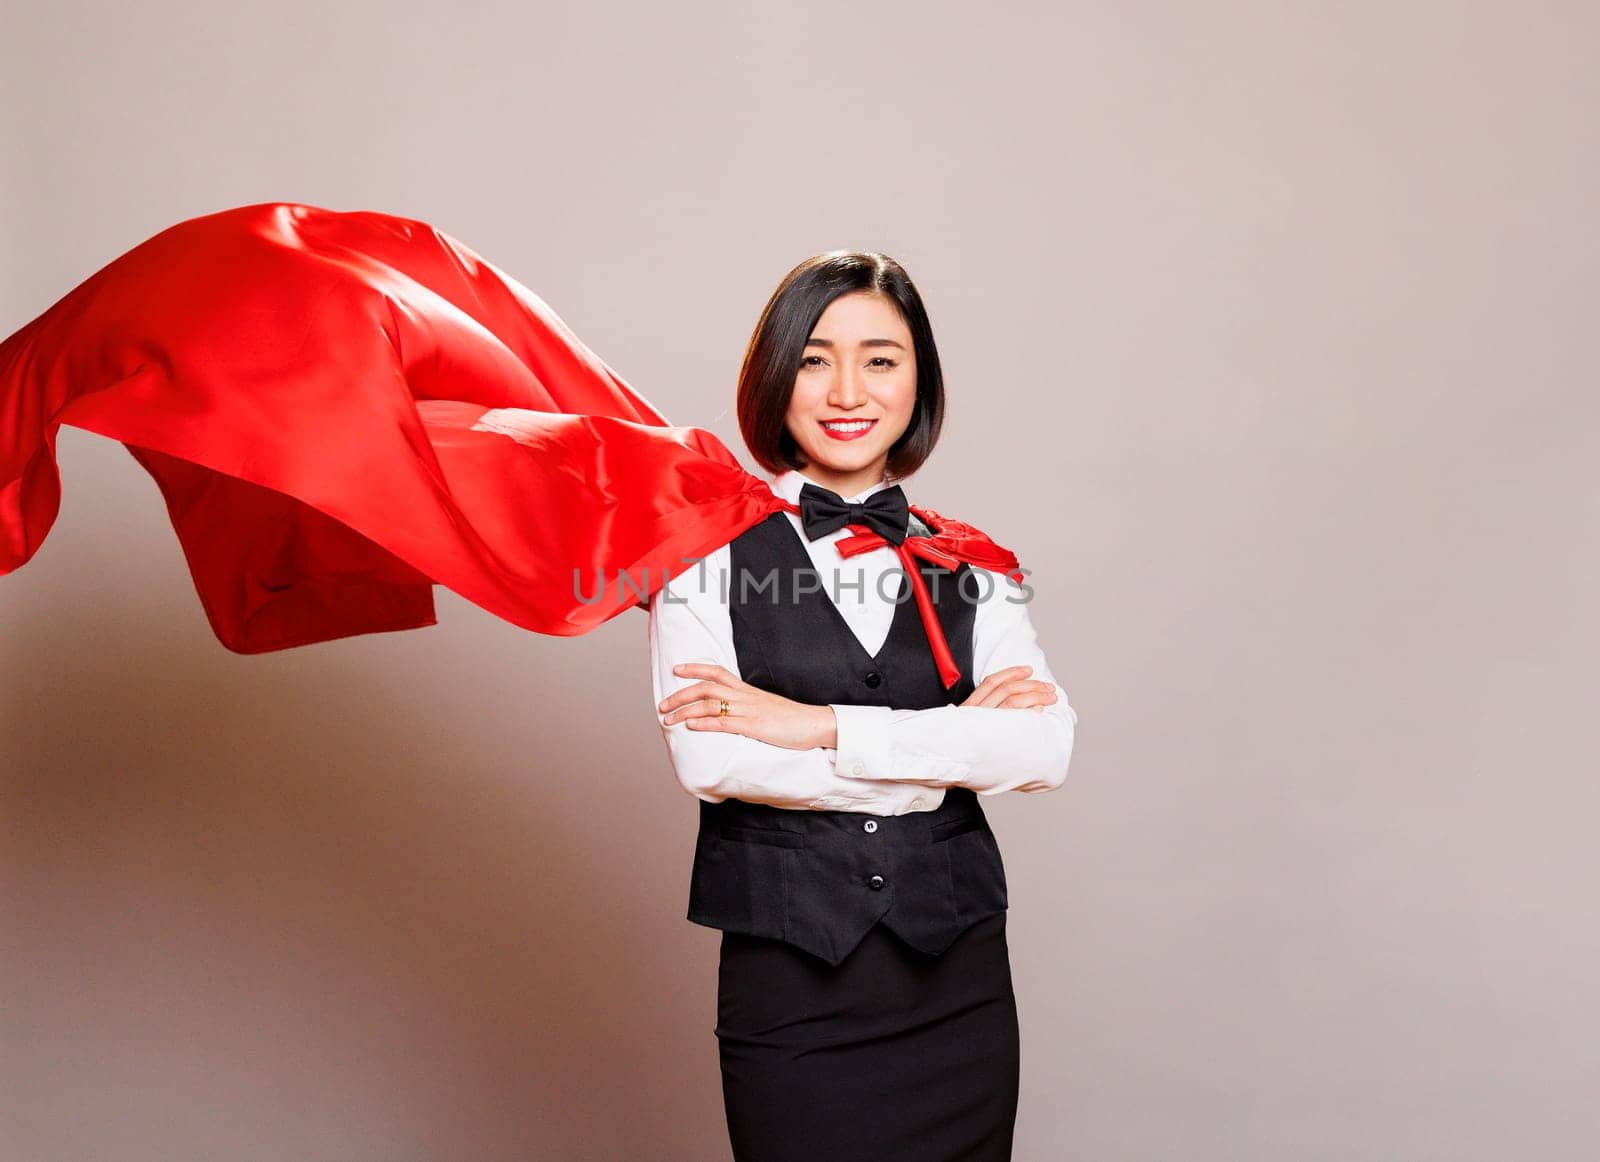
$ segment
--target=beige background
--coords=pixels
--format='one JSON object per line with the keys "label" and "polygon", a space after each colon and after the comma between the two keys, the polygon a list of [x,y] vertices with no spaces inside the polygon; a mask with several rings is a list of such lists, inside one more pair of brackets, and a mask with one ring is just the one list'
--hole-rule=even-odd
{"label": "beige background", "polygon": [[[536,5],[22,3],[0,34],[0,334],[14,330],[113,257],[176,220],[251,201],[293,200],[428,219],[525,281],[674,422],[709,427],[743,455],[731,408],[734,371],[762,301],[791,264],[821,248],[880,247],[903,260],[927,297],[950,380],[948,435],[910,494],[988,530],[1033,569],[1035,624],[1083,721],[1067,788],[989,801],[1012,881],[1011,938],[1025,1054],[1016,1157],[1044,1162],[1522,1162],[1596,1157],[1596,873],[1596,359],[1599,11],[1588,3],[1155,3],[548,8]],[[696,811],[673,779],[651,707],[644,615],[632,611],[579,640],[529,635],[440,590],[440,626],[251,658],[230,655],[210,635],[155,487],[119,445],[63,429],[64,511],[37,559],[0,583],[0,1157],[10,1160],[701,1160],[727,1158],[713,1035],[717,934],[684,920]]]}

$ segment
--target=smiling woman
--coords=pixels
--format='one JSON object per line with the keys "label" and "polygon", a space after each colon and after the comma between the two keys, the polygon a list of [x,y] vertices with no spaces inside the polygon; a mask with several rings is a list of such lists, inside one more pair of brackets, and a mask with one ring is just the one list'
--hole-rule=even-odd
{"label": "smiling woman", "polygon": [[[898,482],[931,453],[943,418],[944,388],[926,312],[904,271],[887,256],[835,251],[800,264],[769,301],[740,371],[741,430],[770,482],[749,473],[711,432],[671,426],[525,286],[430,224],[369,211],[344,213],[295,203],[256,203],[175,224],[114,260],[0,343],[0,575],[31,560],[60,510],[54,436],[64,422],[123,442],[159,484],[208,618],[227,647],[249,654],[434,623],[432,586],[443,585],[523,628],[573,637],[646,599],[620,583],[591,602],[574,579],[626,575],[659,579],[649,605],[654,687],[672,765],[700,809],[688,918],[723,931],[717,1024],[728,1127],[739,1160],[1008,1158],[1018,1083],[1018,1032],[1004,928],[1007,897],[1002,859],[977,797],[1061,786],[1072,751],[1076,716],[1050,675],[1027,615],[1016,556],[972,527],[908,501]],[[772,580],[719,597],[691,561]]]}
{"label": "smiling woman", "polygon": [[700,802],[688,919],[722,930],[717,1023],[725,1111],[735,1157],[742,1161],[867,1159],[909,1162],[1009,1159],[1019,1090],[1020,1038],[1005,932],[1007,888],[1000,852],[978,796],[1060,787],[1070,761],[1077,715],[1051,676],[1017,589],[973,557],[927,563],[902,552],[936,525],[948,531],[959,524],[909,502],[897,481],[915,472],[935,446],[944,414],[944,383],[923,301],[899,263],[881,253],[834,251],[805,260],[784,278],[761,315],[741,369],[737,407],[744,438],[787,509],[767,516],[664,587],[650,606],[652,671],[664,736],[681,785]]}
{"label": "smiling woman", "polygon": [[[922,465],[938,440],[944,413],[944,381],[929,319],[919,293],[899,263],[883,254],[837,251],[816,255],[791,270],[774,292],[746,349],[737,401],[741,431],[754,458],[769,471],[806,468],[809,480],[837,492],[850,494],[885,477],[907,477]],[[864,435],[827,429],[868,424]]]}
{"label": "smiling woman", "polygon": [[910,331],[894,302],[882,294],[851,292],[834,299],[823,312],[807,340],[785,418],[785,428],[810,466],[812,480],[846,496],[882,478],[888,450],[908,428],[917,400],[917,364]]}

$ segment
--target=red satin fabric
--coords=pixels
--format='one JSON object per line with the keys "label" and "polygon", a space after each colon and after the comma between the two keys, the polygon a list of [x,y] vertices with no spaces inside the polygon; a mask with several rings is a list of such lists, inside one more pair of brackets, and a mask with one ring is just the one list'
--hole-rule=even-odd
{"label": "red satin fabric", "polygon": [[[63,422],[121,441],[157,481],[210,623],[221,643],[240,654],[272,651],[350,635],[434,625],[433,584],[441,584],[516,625],[545,634],[580,635],[650,596],[669,578],[785,504],[712,433],[672,425],[579,340],[538,296],[454,239],[423,222],[372,212],[337,212],[293,203],[261,203],[177,223],[108,264],[0,345],[0,575],[22,566],[38,549],[60,509],[55,433]],[[942,564],[977,557],[1014,569],[1016,559],[968,525],[909,551]],[[937,657],[944,642],[928,606],[922,607]]]}

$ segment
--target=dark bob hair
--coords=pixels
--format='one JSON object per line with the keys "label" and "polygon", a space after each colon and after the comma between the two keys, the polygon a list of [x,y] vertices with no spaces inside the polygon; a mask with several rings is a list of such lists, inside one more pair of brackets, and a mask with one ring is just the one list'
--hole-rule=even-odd
{"label": "dark bob hair", "polygon": [[825,308],[840,295],[862,291],[883,294],[895,303],[911,334],[917,373],[916,401],[908,428],[889,450],[885,477],[899,479],[914,473],[930,455],[938,439],[945,409],[942,373],[929,319],[917,289],[899,263],[879,252],[835,250],[807,258],[787,274],[767,302],[747,348],[738,379],[737,414],[742,435],[755,461],[772,474],[805,467],[807,462],[786,427],[785,419],[807,340]]}

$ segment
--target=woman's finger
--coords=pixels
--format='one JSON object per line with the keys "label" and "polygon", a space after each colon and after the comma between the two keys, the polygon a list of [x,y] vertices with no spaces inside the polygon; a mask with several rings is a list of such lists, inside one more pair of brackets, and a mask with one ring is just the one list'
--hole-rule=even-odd
{"label": "woman's finger", "polygon": [[987,675],[975,688],[972,695],[962,705],[988,706],[998,704],[997,692],[1008,682],[1022,678],[1032,670],[1030,666],[1011,666]]}
{"label": "woman's finger", "polygon": [[[1007,694],[1007,700],[1020,698],[1031,699],[1042,698],[1047,702],[1055,700],[1055,688],[1053,683],[1036,680],[1027,681],[1013,684]],[[1030,705],[1043,704],[1030,701]]]}
{"label": "woman's finger", "polygon": [[1002,707],[1008,704],[1007,700],[1015,695],[1024,694],[1034,695],[1047,692],[1054,698],[1054,684],[1040,680],[1026,679],[1011,679],[994,688],[979,705],[990,707]]}
{"label": "woman's finger", "polygon": [[1030,680],[1025,682],[1015,684],[1011,690],[1009,696],[1031,698],[1042,697],[1053,702],[1056,696],[1056,688],[1053,682],[1038,680]]}
{"label": "woman's finger", "polygon": [[739,732],[734,724],[744,725],[745,719],[739,716],[731,698],[726,716],[721,713],[721,697],[711,697],[693,703],[669,717],[682,722],[691,729],[703,730],[707,729]]}
{"label": "woman's finger", "polygon": [[739,680],[726,668],[716,663],[705,663],[690,662],[673,665],[673,673],[678,676],[700,678],[726,682],[735,682]]}
{"label": "woman's finger", "polygon": [[712,681],[702,681],[676,691],[663,700],[658,706],[658,711],[664,714],[674,711],[683,706],[707,698],[715,699],[731,697],[732,691],[723,683]]}
{"label": "woman's finger", "polygon": [[1056,700],[1056,695],[1053,689],[1040,692],[1021,692],[1010,695],[1001,705],[1005,708],[1035,708],[1053,704]]}
{"label": "woman's finger", "polygon": [[985,678],[984,682],[977,687],[967,704],[983,706],[997,706],[1014,687],[1016,683],[1030,681],[1025,675],[1031,671],[1031,667],[1017,666],[998,671]]}
{"label": "woman's finger", "polygon": [[978,685],[979,689],[992,684],[996,684],[1026,676],[1031,673],[1033,667],[1026,665],[1014,665],[994,672],[986,676]]}
{"label": "woman's finger", "polygon": [[[677,708],[663,716],[663,723],[668,724],[711,716],[721,716],[721,699],[713,697],[700,699]],[[730,702],[729,717],[734,713]]]}

